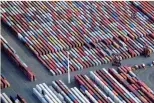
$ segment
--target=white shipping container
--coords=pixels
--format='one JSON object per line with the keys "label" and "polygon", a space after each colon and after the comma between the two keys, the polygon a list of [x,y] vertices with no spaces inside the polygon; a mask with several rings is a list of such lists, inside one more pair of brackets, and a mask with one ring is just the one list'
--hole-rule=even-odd
{"label": "white shipping container", "polygon": [[53,87],[57,89],[58,92],[62,94],[67,102],[72,103],[73,103],[71,100],[64,92],[56,83],[57,82],[53,81],[52,82]]}
{"label": "white shipping container", "polygon": [[129,71],[129,74],[133,77],[137,77],[136,74],[135,74],[131,71]]}
{"label": "white shipping container", "polygon": [[65,98],[66,102],[70,103],[74,103],[73,102],[64,92],[63,90],[61,93]]}
{"label": "white shipping container", "polygon": [[71,88],[71,91],[73,95],[79,103],[84,103],[85,102],[77,93],[74,89],[75,88]]}
{"label": "white shipping container", "polygon": [[17,100],[16,98],[15,103],[21,103],[18,98]]}
{"label": "white shipping container", "polygon": [[149,42],[147,43],[151,46],[154,45],[150,43],[152,42],[150,42],[145,38],[143,36],[142,40],[143,39],[147,42]]}
{"label": "white shipping container", "polygon": [[[99,86],[96,86],[94,83],[93,85],[95,89],[96,89],[99,94],[101,94],[101,96],[104,96],[102,97],[107,98],[106,94],[101,90],[97,87]],[[84,76],[89,80],[89,77],[85,75]]]}
{"label": "white shipping container", "polygon": [[54,71],[51,69],[50,70],[50,71],[54,77],[56,75]]}
{"label": "white shipping container", "polygon": [[90,72],[90,78],[91,76],[93,80],[104,90],[106,94],[111,96],[111,100],[112,98],[114,102],[117,103],[122,103],[120,99],[116,96],[112,93],[114,92],[110,92],[112,91],[99,79],[91,70]]}
{"label": "white shipping container", "polygon": [[13,103],[8,96],[4,93],[1,94],[5,97],[4,98],[9,102],[7,103]]}
{"label": "white shipping container", "polygon": [[[44,97],[48,103],[54,103],[49,97],[46,93],[44,96]],[[55,103],[56,103],[56,102],[55,101]]]}
{"label": "white shipping container", "polygon": [[98,103],[96,99],[86,90],[84,91],[87,96],[95,103]]}
{"label": "white shipping container", "polygon": [[47,91],[47,89],[41,84],[38,85],[41,87],[41,88],[45,93],[46,94],[48,95],[50,99],[54,102],[56,102],[54,98],[50,95],[49,91]]}
{"label": "white shipping container", "polygon": [[109,97],[106,98],[112,103],[116,103]]}
{"label": "white shipping container", "polygon": [[62,73],[59,68],[56,68],[56,69],[59,73],[61,76]]}
{"label": "white shipping container", "polygon": [[62,91],[60,87],[57,85],[55,81],[52,81],[52,85],[55,89],[56,91],[60,93]]}
{"label": "white shipping container", "polygon": [[80,98],[84,98],[83,99],[86,103],[90,103],[88,99],[75,87],[74,86],[74,90],[76,90],[76,92],[82,97]]}
{"label": "white shipping container", "polygon": [[38,85],[36,85],[36,88],[39,93],[43,92],[42,91],[41,87]]}
{"label": "white shipping container", "polygon": [[62,101],[65,101],[63,96],[59,93],[57,93],[57,97]]}
{"label": "white shipping container", "polygon": [[36,89],[37,88],[33,88],[33,92],[39,100],[43,103],[49,103],[43,98],[42,94],[39,93]]}
{"label": "white shipping container", "polygon": [[49,92],[54,98],[58,103],[62,103],[56,96],[49,88],[44,82],[43,85]]}
{"label": "white shipping container", "polygon": [[5,97],[1,94],[0,98],[1,96],[1,101],[3,101],[5,103],[9,103]]}
{"label": "white shipping container", "polygon": [[73,94],[73,92],[60,80],[59,80],[68,91],[71,95],[72,94],[73,97],[80,103],[82,102]]}

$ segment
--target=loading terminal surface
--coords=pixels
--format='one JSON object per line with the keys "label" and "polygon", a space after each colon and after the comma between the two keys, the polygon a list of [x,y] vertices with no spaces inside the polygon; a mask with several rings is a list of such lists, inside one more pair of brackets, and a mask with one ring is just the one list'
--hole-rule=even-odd
{"label": "loading terminal surface", "polygon": [[[53,80],[63,80],[64,83],[69,87],[74,87],[75,85],[75,83],[73,79],[74,75],[81,74],[87,74],[90,72],[88,71],[93,71],[98,69],[105,68],[114,67],[110,65],[112,64],[111,63],[107,64],[105,64],[95,67],[93,67],[79,71],[71,72],[71,84],[68,84],[67,81],[67,74],[60,75],[56,76],[52,76],[51,74],[43,64],[39,61],[38,60],[28,48],[23,44],[21,42],[13,33],[12,31],[2,23],[1,30],[1,34],[7,41],[10,45],[12,47],[13,47],[22,60],[27,64],[36,75],[37,80],[33,82],[30,82],[25,76],[18,68],[8,57],[2,50],[1,55],[1,71],[5,76],[11,85],[11,87],[3,89],[2,88],[2,93],[4,92],[8,95],[10,95],[15,96],[17,93],[21,95],[26,99],[27,103],[39,103],[39,100],[33,95],[32,88],[34,88],[36,84],[43,83],[47,83],[49,86]],[[136,70],[135,72],[139,78],[143,81],[153,90],[154,90],[154,68],[147,68],[146,70],[142,69],[143,70]],[[127,65],[132,65],[137,64],[146,63],[150,62],[154,60],[154,53],[152,53],[151,57],[147,58],[141,57],[137,57],[125,60],[122,61],[122,65],[129,64]]]}

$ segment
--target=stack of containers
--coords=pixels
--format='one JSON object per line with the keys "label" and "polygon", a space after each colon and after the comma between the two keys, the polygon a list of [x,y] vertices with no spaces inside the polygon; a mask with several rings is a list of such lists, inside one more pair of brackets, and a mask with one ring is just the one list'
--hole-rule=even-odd
{"label": "stack of containers", "polygon": [[[112,55],[113,53],[118,54],[122,58],[120,59],[125,59],[133,57],[135,57],[142,54],[143,48],[145,44],[145,42],[149,45],[151,52],[154,51],[154,44],[153,39],[149,36],[145,37],[147,38],[142,37],[135,40],[134,41],[130,39],[126,42],[122,41],[120,38],[116,38],[116,37],[112,40],[112,44],[107,44],[104,42],[100,42],[96,44],[94,48],[92,48],[92,45],[86,45],[81,47],[75,48],[70,50],[70,67],[71,71],[81,70],[82,69],[94,66],[97,66],[101,64],[107,63],[112,61]],[[67,52],[65,51],[59,51],[61,52],[51,53],[50,53],[46,55],[42,55],[41,58],[39,58],[44,64],[48,66],[53,75],[66,73],[67,71]]]}
{"label": "stack of containers", "polygon": [[148,15],[154,22],[154,11],[153,13],[154,9],[154,6],[148,2],[143,1],[145,2],[140,2],[134,1],[136,2],[132,2],[133,4],[145,13],[147,14],[145,15]]}
{"label": "stack of containers", "polygon": [[12,96],[8,97],[5,93],[1,93],[3,94],[0,94],[1,103],[27,103],[24,98],[20,95],[16,94],[18,95],[15,97]]}
{"label": "stack of containers", "polygon": [[113,69],[109,69],[109,72],[122,84],[139,99],[140,99],[141,102],[152,103],[154,102],[154,92],[146,85],[141,80],[136,77],[136,76],[128,67],[124,66],[125,67],[120,67],[125,69],[120,69],[120,72],[119,73]]}
{"label": "stack of containers", "polygon": [[154,101],[154,92],[131,71],[131,67],[125,66],[121,66],[123,67],[119,67],[117,71],[115,69],[111,68],[110,67],[107,71],[105,68],[98,70],[94,71],[90,71],[89,77],[88,75],[82,75],[80,74],[75,76],[75,80],[77,83],[76,87],[70,88],[67,87],[61,80],[53,81],[51,86],[48,86],[44,83],[36,85],[36,88],[33,88],[33,92],[38,98],[41,102],[46,103],[50,102],[63,103],[113,103],[153,103]]}
{"label": "stack of containers", "polygon": [[32,81],[36,80],[36,77],[30,69],[21,59],[16,53],[16,52],[8,43],[1,35],[0,40],[1,38],[0,43],[2,47],[2,51],[3,49],[13,61],[14,63],[15,61],[15,63],[19,68],[27,77],[30,81]]}
{"label": "stack of containers", "polygon": [[[92,87],[92,85],[95,85],[95,87],[98,86],[97,88],[99,87],[101,91],[105,93],[110,99],[106,99],[108,100],[105,102],[109,102],[109,100],[112,100],[112,102],[119,103],[137,103],[136,101],[129,93],[125,88],[122,88],[122,85],[115,80],[105,69],[100,70],[99,72],[95,71],[97,72],[92,72],[91,70],[90,74],[90,78],[92,79],[88,79],[90,80],[88,81],[85,80],[84,82],[84,79],[81,79],[82,74],[81,76],[80,74],[80,78],[77,79],[77,80],[80,84],[81,89],[82,88],[81,86],[84,85],[84,88],[88,88]],[[104,75],[100,73],[104,72],[106,76],[108,75],[109,77],[107,78],[103,78],[102,76]],[[92,94],[94,90],[93,88],[90,89],[93,89],[92,92]],[[88,83],[90,84],[92,84],[88,86]],[[87,78],[86,74],[84,77],[86,76],[86,79]],[[96,99],[96,96],[93,97]],[[90,91],[89,89],[87,90]],[[90,83],[89,81],[90,81],[91,81]],[[105,100],[104,98],[103,100]]]}
{"label": "stack of containers", "polygon": [[0,79],[1,77],[1,83],[0,81],[1,87],[1,89],[5,88],[10,87],[10,84],[7,80],[4,75],[1,74]]}
{"label": "stack of containers", "polygon": [[75,76],[75,79],[79,82],[80,86],[80,90],[86,95],[87,95],[87,96],[92,102],[97,103],[104,103],[113,102],[111,98],[107,96],[106,95],[102,90],[101,92],[101,88],[100,90],[97,85],[92,81],[90,80],[88,76],[84,75],[85,76],[80,75],[76,75],[78,76]]}
{"label": "stack of containers", "polygon": [[154,24],[149,21],[149,16],[140,11],[137,7],[133,6],[131,2],[100,2],[2,2],[2,20],[8,25],[16,32],[19,39],[23,41],[26,46],[30,48],[40,61],[51,71],[53,75],[62,74],[67,72],[66,50],[70,50],[72,56],[70,64],[71,71],[79,70],[81,69],[99,65],[105,63],[112,62],[112,53],[119,54],[121,59],[125,59],[141,55],[145,42],[150,46],[151,52],[154,51],[154,37],[153,30]]}
{"label": "stack of containers", "polygon": [[52,82],[52,86],[48,86],[44,83],[36,85],[36,88],[33,88],[33,92],[42,103],[53,103],[51,102],[56,103],[90,103],[90,101],[75,87],[74,87],[70,89],[60,80],[58,81],[54,81]]}
{"label": "stack of containers", "polygon": [[75,76],[75,78],[79,84],[80,86],[80,88],[83,93],[87,92],[91,94],[92,97],[90,97],[93,101],[94,102],[99,103],[97,102],[102,102],[101,97],[102,98],[104,99],[103,103],[104,103],[106,99],[103,98],[104,95],[102,95],[102,93],[103,91],[105,95],[109,96],[112,100],[113,102],[118,103],[142,103],[140,102],[149,103],[153,103],[154,101],[153,96],[154,98],[154,93],[147,85],[137,78],[135,74],[131,71],[128,72],[130,73],[120,72],[118,73],[115,69],[111,69],[110,67],[109,71],[103,68],[103,69],[92,72],[91,70],[90,74],[90,78],[86,75],[79,75]]}

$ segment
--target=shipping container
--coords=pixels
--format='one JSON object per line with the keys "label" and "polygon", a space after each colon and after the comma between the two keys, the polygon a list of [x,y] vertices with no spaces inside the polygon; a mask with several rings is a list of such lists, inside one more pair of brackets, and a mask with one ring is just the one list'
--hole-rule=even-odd
{"label": "shipping container", "polygon": [[10,84],[4,76],[4,75],[1,74],[0,78],[1,80],[0,85],[1,83],[1,89],[5,88],[10,87]]}
{"label": "shipping container", "polygon": [[[16,53],[16,51],[9,45],[5,39],[1,36],[1,40],[2,50],[4,50],[4,52],[8,54],[8,55],[11,59],[19,68],[27,77],[30,81],[35,81],[36,79],[35,73],[34,75],[33,73],[30,69],[21,59]],[[8,85],[9,87],[9,84]]]}

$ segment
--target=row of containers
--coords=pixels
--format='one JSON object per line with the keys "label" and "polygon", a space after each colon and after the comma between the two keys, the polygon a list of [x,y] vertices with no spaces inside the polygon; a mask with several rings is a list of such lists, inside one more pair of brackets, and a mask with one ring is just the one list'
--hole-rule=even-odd
{"label": "row of containers", "polygon": [[[142,55],[143,51],[145,45],[148,45],[152,53],[153,51],[154,53],[154,38],[151,36],[145,36],[147,37],[142,37],[134,40],[130,39],[126,41],[124,41],[119,38],[114,37],[113,40],[109,39],[104,40],[101,42],[93,44],[87,44],[81,47],[75,48],[70,50],[69,53],[69,66],[71,71],[74,71],[84,69],[89,67],[96,66],[107,63],[112,62],[113,56],[112,54],[115,54],[119,55],[119,59],[124,60],[122,59],[132,58],[137,56]],[[39,57],[38,57],[41,62],[50,70],[53,75],[62,74],[67,72],[68,64],[68,53],[65,51],[60,51],[60,52],[45,54],[47,55],[42,55]]]}
{"label": "row of containers", "polygon": [[71,71],[73,71],[94,66],[112,61],[112,53],[119,54],[121,59],[134,57],[140,55],[143,50],[144,45],[146,43],[150,46],[151,52],[154,51],[154,36],[153,32],[154,24],[150,21],[152,20],[137,8],[130,2],[105,2],[100,2],[2,2],[2,20],[10,26],[17,34],[20,40],[24,42],[26,46],[30,48],[42,63],[51,71],[53,75],[62,74],[67,72],[67,55],[66,50],[70,50],[70,65]]}
{"label": "row of containers", "polygon": [[1,93],[0,95],[1,103],[27,103],[25,99],[20,95],[18,94],[15,96],[10,96],[10,97],[5,93]]}
{"label": "row of containers", "polygon": [[154,21],[154,15],[153,10],[154,12],[154,6],[152,4],[145,2],[140,2],[137,1],[133,2],[133,4],[145,13],[146,13],[146,15]]}
{"label": "row of containers", "polygon": [[16,52],[8,43],[1,35],[0,37],[1,41],[0,39],[1,48],[9,57],[19,68],[26,76],[30,81],[32,81],[36,80],[36,76],[35,75],[30,69],[21,59],[17,54]]}
{"label": "row of containers", "polygon": [[[33,50],[36,55],[42,55],[37,51],[44,52],[44,48],[47,52],[54,52],[62,50],[67,50],[74,47],[78,47],[83,45],[86,43],[93,43],[101,41],[107,38],[113,38],[114,36],[118,36],[122,38],[127,38],[127,36],[134,38],[140,37],[145,35],[153,33],[153,23],[150,22],[148,17],[141,12],[129,2],[2,2],[2,20],[8,24],[17,33],[19,38],[29,46]],[[132,14],[136,14],[135,18],[133,18]]]}
{"label": "row of containers", "polygon": [[1,89],[5,88],[10,87],[10,83],[9,83],[6,78],[2,73],[0,77],[1,80],[0,85],[1,85]]}
{"label": "row of containers", "polygon": [[46,86],[48,85],[44,83],[40,84],[37,84],[35,88],[33,88],[33,92],[40,101],[40,102],[45,103],[153,103],[154,101],[154,92],[143,82],[132,72],[131,67],[125,66],[123,66],[118,68],[118,70],[112,69],[114,68],[109,68],[108,70],[104,68],[99,70],[93,71],[89,71],[91,72],[87,75],[76,75],[74,78],[77,83],[76,87],[68,88],[66,84],[60,80],[54,81],[53,80],[50,86]]}

